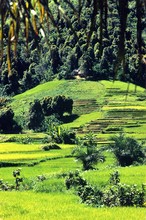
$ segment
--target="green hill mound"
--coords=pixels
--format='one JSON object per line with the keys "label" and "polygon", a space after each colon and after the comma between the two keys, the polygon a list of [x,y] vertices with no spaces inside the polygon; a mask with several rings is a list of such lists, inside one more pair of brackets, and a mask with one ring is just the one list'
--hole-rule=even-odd
{"label": "green hill mound", "polygon": [[15,118],[25,118],[28,112],[29,104],[31,102],[35,99],[41,99],[46,96],[50,96],[63,95],[67,96],[73,99],[74,103],[73,110],[73,114],[79,115],[74,121],[62,125],[69,128],[73,128],[81,135],[91,131],[98,134],[101,142],[106,140],[110,134],[119,132],[124,131],[129,134],[135,136],[139,139],[144,139],[146,136],[145,132],[146,126],[146,96],[143,88],[130,84],[118,81],[113,82],[111,81],[101,81],[97,82],[80,80],[69,80],[67,81],[63,80],[59,81],[58,80],[46,83],[45,83],[14,97],[11,106],[15,113]]}
{"label": "green hill mound", "polygon": [[70,81],[60,80],[62,81],[52,81],[38,86],[21,94],[14,97],[11,106],[15,113],[16,118],[17,117],[24,116],[28,113],[29,103],[31,102],[35,99],[41,99],[46,96],[50,96],[63,95],[67,96],[71,98],[77,103],[79,104],[79,100],[89,100],[90,103],[91,101],[90,100],[97,100],[99,103],[103,101],[103,97],[105,93],[105,86],[100,82],[96,82],[84,81],[80,80],[78,81],[74,80]]}

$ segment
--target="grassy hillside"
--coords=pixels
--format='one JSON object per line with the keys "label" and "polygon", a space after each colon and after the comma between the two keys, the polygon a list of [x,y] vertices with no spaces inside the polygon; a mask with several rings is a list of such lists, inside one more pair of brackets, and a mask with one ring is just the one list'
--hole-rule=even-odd
{"label": "grassy hillside", "polygon": [[104,92],[104,86],[100,83],[96,82],[80,81],[82,80],[76,81],[77,80],[70,81],[60,80],[62,81],[55,80],[57,81],[52,81],[38,86],[32,89],[27,91],[22,94],[18,95],[13,98],[12,107],[15,112],[16,116],[18,116],[23,110],[23,112],[27,111],[30,102],[34,100],[35,99],[41,99],[46,96],[55,96],[60,94],[63,95],[68,96],[74,100],[80,100],[85,99],[83,100],[98,99],[100,103],[101,102]]}
{"label": "grassy hillside", "polygon": [[73,114],[79,116],[73,122],[62,125],[70,128],[74,128],[80,134],[85,134],[90,130],[98,134],[99,138],[103,141],[111,134],[123,130],[129,134],[134,136],[139,139],[145,139],[146,135],[144,131],[146,128],[146,99],[145,90],[140,87],[135,87],[135,85],[117,81],[116,82],[104,81],[95,82],[82,80],[60,81],[55,81],[46,83],[38,86],[22,94],[18,95],[14,97],[11,105],[17,119],[24,120],[28,113],[29,103],[35,99],[41,99],[46,96],[50,96],[63,95],[68,96],[74,100]]}
{"label": "grassy hillside", "polygon": [[[25,192],[0,192],[1,203],[0,204],[0,218],[3,219],[45,219],[79,219],[84,220],[88,219],[123,220],[137,220],[137,217],[143,220],[145,215],[145,209],[133,207],[119,208],[95,208],[80,204],[79,198],[71,192],[66,190],[64,180],[64,176],[70,171],[80,170],[84,178],[91,184],[97,187],[102,187],[106,185],[112,172],[118,170],[120,174],[121,182],[131,185],[136,184],[139,188],[142,183],[146,183],[146,177],[144,172],[146,165],[125,167],[119,167],[113,153],[107,150],[103,151],[107,161],[101,162],[96,165],[96,170],[90,170],[86,172],[82,172],[82,167],[81,163],[77,162],[71,154],[74,145],[64,144],[60,144],[61,150],[42,151],[42,147],[47,137],[47,134],[39,133],[28,133],[24,134],[14,134],[0,135],[0,178],[5,182],[14,183],[13,170],[22,167],[22,176],[26,185],[32,186],[32,190]],[[11,105],[17,117],[22,116],[22,108],[26,115],[30,100],[31,101],[36,98],[40,99],[45,96],[53,96],[63,94],[72,98],[74,102],[73,114],[79,115],[74,121],[62,125],[62,126],[75,129],[78,135],[82,135],[86,134],[90,131],[94,132],[97,136],[99,146],[108,144],[110,136],[119,132],[124,131],[129,135],[145,141],[146,137],[146,97],[144,89],[138,86],[135,92],[135,86],[131,84],[129,85],[122,82],[118,82],[99,81],[101,82],[77,81],[57,81],[46,83],[28,91],[23,94],[15,96]],[[37,175],[43,175],[48,179],[42,183],[36,183]],[[36,210],[34,213],[34,206]]]}

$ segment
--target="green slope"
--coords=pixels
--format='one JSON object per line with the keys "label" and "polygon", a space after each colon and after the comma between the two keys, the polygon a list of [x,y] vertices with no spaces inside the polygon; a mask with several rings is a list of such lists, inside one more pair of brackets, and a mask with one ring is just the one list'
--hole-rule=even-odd
{"label": "green slope", "polygon": [[113,82],[111,81],[101,81],[97,82],[80,80],[71,80],[67,81],[63,80],[59,81],[57,80],[51,82],[45,83],[14,97],[11,106],[15,113],[15,117],[18,118],[20,117],[25,118],[28,112],[29,104],[31,102],[35,99],[41,99],[46,96],[55,96],[60,94],[71,97],[74,101],[73,113],[78,115],[77,119],[70,123],[62,125],[71,128],[69,127],[76,129],[78,133],[82,135],[90,131],[98,134],[100,141],[106,141],[110,134],[116,133],[123,130],[129,134],[135,136],[140,139],[145,139],[146,137],[145,128],[146,130],[146,97],[144,88],[136,87],[132,84],[129,85],[126,83],[118,81]]}
{"label": "green slope", "polygon": [[25,114],[28,109],[30,101],[31,102],[35,99],[41,99],[46,96],[55,96],[60,94],[63,95],[71,97],[73,100],[86,99],[86,100],[91,99],[97,99],[101,100],[105,91],[104,86],[102,83],[98,82],[93,82],[78,80],[80,81],[75,80],[71,81],[67,81],[63,80],[59,81],[55,80],[57,81],[52,81],[38,86],[21,94],[14,97],[13,100],[12,105],[11,105],[16,115],[17,116],[21,115],[23,111]]}

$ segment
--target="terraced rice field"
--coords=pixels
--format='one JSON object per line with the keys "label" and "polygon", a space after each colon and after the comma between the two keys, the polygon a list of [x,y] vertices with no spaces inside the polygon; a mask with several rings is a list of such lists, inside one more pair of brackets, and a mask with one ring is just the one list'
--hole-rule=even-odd
{"label": "terraced rice field", "polygon": [[[78,196],[74,195],[72,191],[67,191],[65,187],[65,176],[70,171],[80,170],[83,177],[91,184],[97,187],[104,187],[108,182],[110,174],[115,170],[119,171],[122,183],[131,184],[136,184],[140,187],[142,183],[146,183],[146,177],[145,173],[146,165],[125,167],[118,167],[116,159],[111,151],[105,149],[104,153],[106,160],[104,163],[100,162],[94,167],[97,169],[83,172],[81,163],[77,162],[71,153],[75,145],[70,145],[60,144],[61,150],[42,151],[42,147],[49,135],[45,133],[30,133],[23,134],[14,134],[0,135],[0,178],[5,182],[14,183],[13,171],[19,167],[25,184],[34,184],[34,182],[39,175],[43,175],[48,179],[42,184],[36,185],[32,190],[21,192],[0,192],[0,219],[5,220],[29,220],[31,219],[36,220],[41,219],[50,220],[84,220],[88,219],[111,220],[145,220],[145,208],[128,207],[118,208],[95,208],[81,204]],[[16,117],[21,116],[21,109],[28,107],[27,98],[32,99],[31,95],[37,97],[42,97],[46,95],[67,94],[74,99],[74,104],[73,113],[76,117],[70,122],[62,125],[63,127],[72,128],[76,131],[78,136],[82,136],[92,131],[97,136],[98,146],[103,146],[108,144],[111,135],[124,131],[127,135],[132,136],[141,141],[146,141],[146,96],[143,88],[138,87],[135,93],[135,86],[119,82],[112,82],[102,81],[98,83],[86,82],[75,82],[71,81],[67,82],[54,81],[55,88],[52,84],[46,84],[33,89],[24,94],[15,97],[12,106],[16,113]],[[21,108],[14,109],[19,104]],[[23,107],[23,102],[27,106]]]}
{"label": "terraced rice field", "polygon": [[[75,127],[73,126],[80,135],[86,134],[90,131],[98,135],[96,137],[100,137],[99,141],[106,140],[108,135],[115,134],[121,132],[126,132],[128,136],[129,134],[141,140],[145,140],[146,136],[146,131],[145,133],[146,125],[146,97],[144,91],[142,93],[141,89],[135,92],[129,88],[129,92],[126,87],[122,88],[122,86],[113,88],[112,82],[110,83],[111,88],[107,87],[106,90],[104,101],[102,104],[98,105],[98,100],[93,102],[86,100],[86,104],[82,106],[81,112],[85,112],[86,106],[87,106],[95,112],[98,112],[99,114],[97,118],[95,118],[81,126]],[[77,109],[77,103],[75,102],[74,108]],[[84,103],[84,101],[80,99],[80,103]],[[104,84],[106,85],[106,83],[102,82]],[[133,85],[131,85],[133,88],[134,89]]]}

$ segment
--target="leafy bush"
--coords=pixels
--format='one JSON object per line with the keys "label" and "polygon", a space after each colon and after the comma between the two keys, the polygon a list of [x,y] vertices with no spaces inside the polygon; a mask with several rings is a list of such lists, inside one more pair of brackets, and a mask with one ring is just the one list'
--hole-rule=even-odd
{"label": "leafy bush", "polygon": [[86,180],[81,177],[79,173],[79,171],[74,171],[76,172],[69,172],[69,173],[65,181],[65,182],[67,189],[69,189],[73,187],[77,188],[82,186],[83,188],[86,184],[87,186],[87,184]]}
{"label": "leafy bush", "polygon": [[96,189],[92,186],[88,184],[86,180],[82,177],[80,175],[79,171],[74,171],[76,172],[70,172],[67,177],[65,182],[67,189],[69,189],[74,188],[76,191],[78,195],[81,199],[82,202],[87,204],[96,206],[96,207],[101,205],[101,198],[102,194],[101,190],[97,189]]}
{"label": "leafy bush", "polygon": [[88,184],[83,187],[79,187],[78,190],[78,194],[80,197],[83,203],[85,203],[89,205],[95,206],[97,207],[102,206],[102,196],[103,194],[101,190],[94,187]]}
{"label": "leafy bush", "polygon": [[19,133],[21,130],[21,128],[14,119],[14,113],[12,109],[8,107],[4,107],[6,108],[1,108],[0,111],[0,132],[5,133]]}
{"label": "leafy bush", "polygon": [[54,114],[58,114],[61,118],[65,112],[69,113],[70,115],[72,112],[73,104],[73,100],[70,98],[68,98],[62,95],[60,95],[53,97],[48,97],[50,96],[43,98],[43,100],[41,102],[42,109],[44,113],[45,116],[48,116]]}
{"label": "leafy bush", "polygon": [[21,176],[21,169],[18,169],[13,171],[13,176],[15,179],[15,183],[13,184],[9,184],[7,181],[5,184],[1,178],[0,182],[0,190],[5,191],[11,191],[15,189],[15,190],[19,190],[23,182],[23,178]]}
{"label": "leafy bush", "polygon": [[95,137],[91,132],[84,137],[84,139],[78,139],[77,145],[72,152],[74,156],[75,154],[76,159],[82,162],[83,166],[83,170],[86,170],[93,169],[93,165],[97,164],[97,162],[102,161],[105,159],[103,155],[101,155],[101,150],[100,152],[97,148],[97,143]]}
{"label": "leafy bush", "polygon": [[142,189],[138,189],[137,185],[129,185],[121,183],[120,182],[119,174],[117,171],[112,174],[111,173],[110,184],[104,191],[103,194],[103,201],[104,205],[109,206],[143,206],[144,202],[144,188],[142,185]]}
{"label": "leafy bush", "polygon": [[42,109],[45,116],[49,116],[49,115],[53,114],[52,106],[51,105],[52,101],[52,97],[48,96],[44,98],[43,99],[41,102]]}
{"label": "leafy bush", "polygon": [[53,143],[49,143],[48,145],[45,145],[41,147],[42,150],[47,151],[54,149],[61,149],[57,144]]}
{"label": "leafy bush", "polygon": [[48,132],[48,133],[52,138],[53,141],[57,143],[72,144],[76,143],[75,142],[76,137],[76,133],[73,131],[62,127],[56,126],[51,126]]}
{"label": "leafy bush", "polygon": [[124,137],[126,136],[122,133],[116,136],[111,137],[111,141],[115,142],[111,144],[110,143],[110,147],[113,151],[118,161],[121,166],[128,166],[134,163],[143,163],[144,161],[145,156],[144,152],[142,148],[142,145],[138,143],[138,141],[130,137]]}
{"label": "leafy bush", "polygon": [[145,191],[143,184],[141,189],[140,189],[135,185],[128,185],[120,183],[120,179],[118,171],[112,173],[108,185],[102,189],[99,189],[92,186],[88,184],[88,182],[80,176],[79,172],[76,171],[75,173],[70,172],[67,177],[66,180],[66,185],[67,189],[74,188],[77,193],[80,197],[82,201],[83,202],[97,207],[110,206],[108,207],[121,206],[138,206],[142,207],[144,205]]}
{"label": "leafy bush", "polygon": [[34,100],[34,102],[30,103],[29,113],[28,118],[28,128],[30,129],[34,129],[32,130],[38,131],[42,130],[43,126],[44,116],[41,105],[39,100]]}
{"label": "leafy bush", "polygon": [[61,139],[62,143],[67,144],[74,144],[76,139],[76,134],[73,130],[64,128],[61,127],[60,130],[60,134],[59,135]]}

